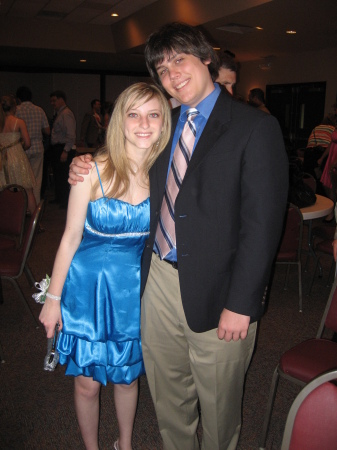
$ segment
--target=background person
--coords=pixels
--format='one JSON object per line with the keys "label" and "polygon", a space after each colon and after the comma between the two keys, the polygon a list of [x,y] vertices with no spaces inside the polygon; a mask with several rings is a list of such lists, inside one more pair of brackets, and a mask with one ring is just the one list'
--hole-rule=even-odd
{"label": "background person", "polygon": [[27,193],[28,201],[28,210],[31,214],[35,211],[36,205],[35,197],[33,191],[35,184],[35,178],[30,164],[24,150],[28,149],[31,144],[27,128],[25,122],[21,119],[15,117],[16,109],[16,104],[14,96],[4,96],[1,98],[0,119],[0,188],[10,184],[17,184],[24,187]]}
{"label": "background person", "polygon": [[250,90],[248,100],[248,104],[249,104],[268,114],[270,114],[270,112],[266,106],[265,103],[264,93],[262,89],[258,88],[255,88]]}
{"label": "background person", "polygon": [[27,86],[22,86],[17,89],[16,96],[21,102],[16,109],[16,116],[25,121],[32,145],[25,151],[32,168],[36,182],[34,189],[34,193],[37,205],[40,201],[40,197],[43,173],[44,148],[43,141],[43,135],[50,136],[50,129],[47,117],[43,109],[32,103],[32,92]]}
{"label": "background person", "polygon": [[75,155],[76,141],[76,121],[73,113],[66,104],[66,96],[64,92],[58,90],[50,93],[50,100],[56,114],[53,123],[51,135],[50,155],[54,178],[55,190],[55,199],[50,203],[58,203],[62,209],[66,209],[68,204],[69,188],[67,181],[70,162]]}
{"label": "background person", "polygon": [[82,146],[84,145],[89,148],[97,148],[102,142],[102,137],[105,129],[103,119],[101,112],[101,103],[99,99],[95,99],[91,101],[91,112],[85,114],[81,125],[80,144]]}
{"label": "background person", "polygon": [[234,95],[234,90],[236,85],[238,68],[237,64],[232,56],[225,52],[219,56],[220,62],[220,66],[217,79],[216,77],[216,82],[225,87],[228,92],[232,95]]}

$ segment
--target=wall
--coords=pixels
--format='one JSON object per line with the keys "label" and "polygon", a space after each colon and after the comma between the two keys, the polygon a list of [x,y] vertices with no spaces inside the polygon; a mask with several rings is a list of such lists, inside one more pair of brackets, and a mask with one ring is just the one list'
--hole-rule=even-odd
{"label": "wall", "polygon": [[250,62],[242,63],[240,68],[239,81],[237,85],[237,93],[241,95],[246,100],[248,96],[249,90],[255,87],[261,87],[265,92],[267,84],[282,84],[312,82],[326,81],[326,89],[325,114],[332,113],[332,104],[336,102],[337,86],[337,47],[335,48],[312,52],[307,52],[280,57],[273,59],[271,70],[261,70],[258,66],[262,62]]}
{"label": "wall", "polygon": [[[50,119],[53,115],[53,111],[50,104],[50,93],[55,90],[61,90],[65,92],[67,97],[67,104],[73,112],[75,116],[77,124],[77,138],[79,138],[81,123],[85,112],[90,111],[90,101],[95,98],[100,98],[100,75],[96,74],[41,73],[0,72],[0,96],[8,94],[14,94],[19,86],[24,85],[28,86],[31,90],[33,95],[33,102],[43,108]],[[143,77],[117,76],[108,75],[105,77],[106,87],[106,101],[113,101],[118,97],[119,93],[131,84],[140,81],[146,81],[150,79]]]}
{"label": "wall", "polygon": [[[271,69],[266,71],[259,69],[259,62],[252,62],[242,63],[236,91],[246,99],[251,88],[260,87],[265,91],[267,84],[281,84],[320,81],[326,81],[327,88],[326,93],[325,114],[332,112],[332,104],[336,101],[337,85],[337,47],[316,52],[309,52],[279,57],[273,61]],[[0,72],[0,95],[15,93],[17,88],[21,85],[26,85],[30,87],[33,93],[33,101],[44,109],[49,118],[53,115],[49,100],[49,94],[56,89],[64,90],[68,99],[68,104],[74,113],[77,121],[78,137],[81,121],[86,111],[90,110],[90,101],[94,98],[100,98],[100,75],[95,74],[29,73],[11,72]],[[146,81],[150,78],[140,77],[107,75],[105,78],[106,82],[106,100],[114,101],[121,91],[131,84],[138,81]]]}

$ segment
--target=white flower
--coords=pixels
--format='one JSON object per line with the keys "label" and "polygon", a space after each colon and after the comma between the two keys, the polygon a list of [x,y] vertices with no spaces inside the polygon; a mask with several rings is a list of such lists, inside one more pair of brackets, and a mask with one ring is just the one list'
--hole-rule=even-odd
{"label": "white flower", "polygon": [[35,285],[35,287],[41,291],[41,292],[33,294],[32,296],[37,303],[39,303],[44,304],[45,302],[46,296],[50,283],[51,278],[46,274],[46,278],[39,282],[40,283],[36,282]]}

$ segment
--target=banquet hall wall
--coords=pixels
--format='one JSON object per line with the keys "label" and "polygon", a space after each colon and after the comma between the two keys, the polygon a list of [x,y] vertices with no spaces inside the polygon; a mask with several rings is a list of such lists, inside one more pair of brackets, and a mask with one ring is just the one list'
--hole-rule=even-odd
{"label": "banquet hall wall", "polygon": [[[114,101],[122,90],[131,84],[138,81],[146,81],[150,79],[143,75],[125,75],[99,74],[99,67],[96,74],[82,73],[55,73],[49,72],[37,73],[0,71],[0,95],[15,93],[17,88],[21,85],[26,85],[30,87],[33,93],[33,101],[44,109],[48,117],[52,117],[52,110],[49,100],[49,94],[57,88],[66,92],[68,105],[74,112],[77,122],[78,134],[84,113],[90,110],[90,101],[94,98],[100,98],[103,84],[105,95],[103,100]],[[326,82],[325,114],[332,113],[332,104],[336,102],[337,86],[337,66],[335,62],[337,58],[337,47],[323,50],[284,55],[276,58],[272,62],[270,70],[263,70],[259,68],[260,61],[245,62],[241,64],[237,86],[237,93],[246,99],[251,88],[260,87],[265,91],[268,84],[302,83],[311,82]]]}

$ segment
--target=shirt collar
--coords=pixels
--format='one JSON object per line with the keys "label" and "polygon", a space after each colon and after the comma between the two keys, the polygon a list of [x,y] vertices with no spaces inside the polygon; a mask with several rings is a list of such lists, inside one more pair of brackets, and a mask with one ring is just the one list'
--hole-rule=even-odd
{"label": "shirt collar", "polygon": [[[217,99],[220,94],[221,90],[218,84],[214,82],[214,90],[196,106],[196,108],[203,117],[204,117],[207,121],[212,111]],[[180,115],[179,120],[183,122],[187,121],[186,120],[186,111],[191,107],[187,105],[181,105]]]}

